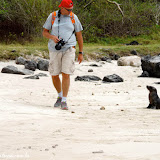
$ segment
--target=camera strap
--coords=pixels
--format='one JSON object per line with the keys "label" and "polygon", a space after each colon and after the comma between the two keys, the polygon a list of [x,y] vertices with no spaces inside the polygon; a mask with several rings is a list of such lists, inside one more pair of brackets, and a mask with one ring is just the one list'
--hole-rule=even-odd
{"label": "camera strap", "polygon": [[75,32],[75,30],[74,30],[71,35],[66,42],[67,44],[68,42],[72,36]]}
{"label": "camera strap", "polygon": [[[60,21],[61,11],[59,9],[58,14],[58,40],[59,38],[59,27]],[[71,35],[66,42],[67,44],[68,42],[72,36],[75,32],[75,27]],[[73,24],[73,26],[74,26],[74,25]]]}
{"label": "camera strap", "polygon": [[58,14],[58,40],[59,38],[59,29],[60,17],[61,13],[59,9]]}

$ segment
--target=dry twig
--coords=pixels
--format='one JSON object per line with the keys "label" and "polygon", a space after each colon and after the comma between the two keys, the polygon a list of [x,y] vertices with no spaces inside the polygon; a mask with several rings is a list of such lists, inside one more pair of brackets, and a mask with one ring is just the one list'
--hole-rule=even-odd
{"label": "dry twig", "polygon": [[121,8],[120,9],[120,4],[116,3],[118,2],[107,0],[110,4],[111,3],[116,4],[122,15],[123,17],[124,15],[124,14]]}

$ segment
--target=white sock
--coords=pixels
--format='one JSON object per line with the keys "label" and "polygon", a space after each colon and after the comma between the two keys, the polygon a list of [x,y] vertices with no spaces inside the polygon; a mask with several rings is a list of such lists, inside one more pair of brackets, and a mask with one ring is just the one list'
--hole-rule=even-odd
{"label": "white sock", "polygon": [[62,97],[62,90],[59,94],[58,92],[58,97]]}
{"label": "white sock", "polygon": [[62,102],[66,102],[67,98],[68,97],[62,97]]}

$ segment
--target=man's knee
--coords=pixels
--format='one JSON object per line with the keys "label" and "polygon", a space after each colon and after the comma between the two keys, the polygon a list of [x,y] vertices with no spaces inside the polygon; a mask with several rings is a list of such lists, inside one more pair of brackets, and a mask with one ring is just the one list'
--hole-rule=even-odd
{"label": "man's knee", "polygon": [[69,79],[70,77],[70,75],[68,74],[66,74],[62,72],[62,77],[65,79]]}
{"label": "man's knee", "polygon": [[52,75],[52,79],[55,80],[59,79],[59,75]]}

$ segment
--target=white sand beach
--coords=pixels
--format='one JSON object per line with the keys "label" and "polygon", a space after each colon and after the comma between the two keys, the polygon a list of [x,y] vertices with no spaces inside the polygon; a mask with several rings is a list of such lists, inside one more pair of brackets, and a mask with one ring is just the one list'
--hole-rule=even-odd
{"label": "white sand beach", "polygon": [[[94,62],[84,62],[79,65],[76,61],[76,69],[74,75],[71,76],[71,85],[67,101],[68,101],[69,110],[65,111],[58,108],[54,108],[53,105],[57,98],[57,94],[52,84],[51,78],[48,72],[36,70],[35,73],[46,73],[49,77],[42,77],[38,80],[24,79],[25,75],[19,75],[0,73],[0,160],[85,160],[160,160],[160,110],[146,109],[149,103],[148,96],[149,93],[145,85],[150,85],[156,87],[160,96],[160,85],[153,82],[160,82],[159,78],[137,78],[142,72],[141,67],[121,66],[117,66],[116,60],[110,63]],[[103,83],[102,81],[94,82],[75,81],[75,76],[92,75],[98,76],[103,79],[103,77],[112,74],[117,74],[123,78],[125,82],[117,83]],[[8,62],[0,62],[0,70],[9,64],[14,65],[19,68],[25,67],[21,65],[16,65],[14,61]],[[103,67],[92,67],[87,65],[95,63]],[[93,69],[93,72],[88,72],[88,69]],[[100,110],[101,107],[105,107],[105,110]]]}

